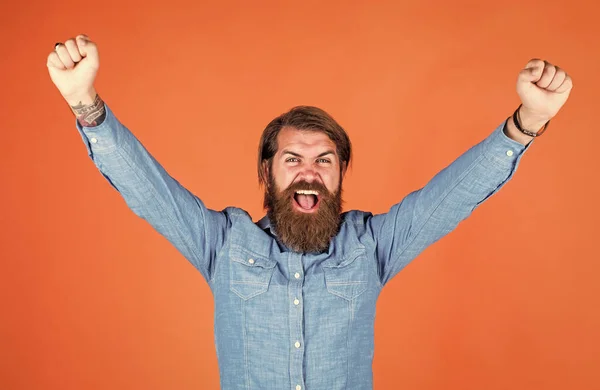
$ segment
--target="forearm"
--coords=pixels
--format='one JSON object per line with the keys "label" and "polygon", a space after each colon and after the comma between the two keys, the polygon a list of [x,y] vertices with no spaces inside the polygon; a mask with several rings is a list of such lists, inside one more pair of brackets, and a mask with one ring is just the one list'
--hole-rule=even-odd
{"label": "forearm", "polygon": [[77,119],[78,123],[83,127],[94,127],[103,123],[106,116],[106,111],[104,102],[96,92],[93,86],[90,90],[77,96],[65,97],[65,99]]}
{"label": "forearm", "polygon": [[149,152],[126,126],[119,121],[106,104],[104,122],[96,126],[83,127],[78,118],[77,129],[82,136],[90,157],[98,169],[114,188],[120,193],[130,210],[145,220],[157,231],[166,238],[204,275],[207,280],[211,278],[213,261],[222,244],[227,221],[225,214],[207,208],[201,200],[175,180]]}
{"label": "forearm", "polygon": [[501,189],[513,177],[528,146],[523,146],[504,136],[498,127],[493,133],[481,142],[469,149],[436,175],[418,194],[415,200],[415,207],[412,215],[414,219],[411,225],[416,228],[412,232],[427,232],[424,236],[436,240],[447,232],[453,230],[458,223],[466,218],[480,205]]}
{"label": "forearm", "polygon": [[523,145],[507,136],[503,131],[504,121],[486,138],[466,151],[446,167],[439,172],[422,188],[407,195],[402,201],[391,207],[389,212],[377,215],[370,219],[370,224],[377,241],[378,257],[381,264],[381,280],[384,285],[398,272],[430,245],[452,231],[478,207],[505,186],[514,175],[525,152],[533,144]]}

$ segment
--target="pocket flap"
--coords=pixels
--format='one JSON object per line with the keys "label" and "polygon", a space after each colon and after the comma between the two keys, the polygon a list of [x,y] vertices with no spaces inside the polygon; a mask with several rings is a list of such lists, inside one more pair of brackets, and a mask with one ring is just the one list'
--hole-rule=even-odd
{"label": "pocket flap", "polygon": [[270,259],[266,256],[260,255],[249,249],[242,247],[238,245],[232,245],[230,249],[230,256],[231,260],[244,265],[248,267],[259,267],[269,269],[274,268],[277,263],[275,260]]}
{"label": "pocket flap", "polygon": [[351,264],[358,258],[366,255],[366,251],[364,247],[358,247],[349,253],[345,255],[342,259],[336,258],[332,258],[327,260],[323,262],[322,267],[325,268],[342,268],[347,266]]}

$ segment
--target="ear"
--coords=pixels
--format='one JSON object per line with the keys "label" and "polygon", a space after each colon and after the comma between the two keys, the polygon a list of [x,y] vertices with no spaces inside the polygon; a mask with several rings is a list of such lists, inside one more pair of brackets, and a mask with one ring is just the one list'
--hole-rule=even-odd
{"label": "ear", "polygon": [[341,168],[341,174],[342,178],[344,178],[347,170],[347,163],[345,160],[343,163],[342,161]]}
{"label": "ear", "polygon": [[265,180],[265,186],[268,187],[269,183],[269,167],[268,160],[263,160],[262,163],[262,169]]}

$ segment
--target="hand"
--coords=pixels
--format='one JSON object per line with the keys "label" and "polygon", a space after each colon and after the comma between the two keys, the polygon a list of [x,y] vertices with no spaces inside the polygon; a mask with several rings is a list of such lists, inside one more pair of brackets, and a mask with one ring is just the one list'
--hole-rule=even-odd
{"label": "hand", "polygon": [[51,79],[61,94],[70,104],[86,98],[94,98],[95,93],[93,85],[99,66],[99,57],[96,44],[84,35],[78,35],[75,39],[71,38],[58,46],[48,55],[47,62],[48,69]]}
{"label": "hand", "polygon": [[573,85],[571,78],[566,73],[563,69],[539,59],[532,59],[519,74],[517,82],[517,91],[522,103],[520,110],[521,117],[533,124],[544,124],[555,116],[567,100]]}

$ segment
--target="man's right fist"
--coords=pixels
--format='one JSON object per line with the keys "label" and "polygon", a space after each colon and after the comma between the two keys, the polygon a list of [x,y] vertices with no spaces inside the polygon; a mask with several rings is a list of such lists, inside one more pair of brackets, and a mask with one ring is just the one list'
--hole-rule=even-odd
{"label": "man's right fist", "polygon": [[79,35],[74,39],[72,38],[56,46],[55,50],[48,55],[47,62],[48,69],[51,79],[61,94],[70,104],[81,102],[82,100],[84,104],[92,102],[87,100],[94,99],[95,93],[93,84],[99,67],[99,57],[96,44],[89,39],[86,35]]}

